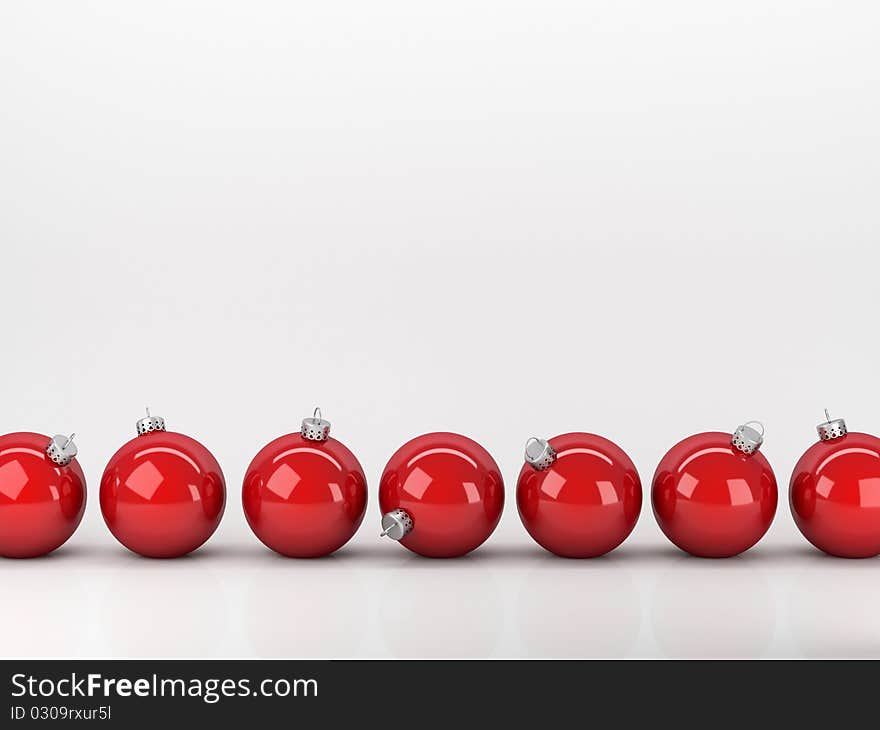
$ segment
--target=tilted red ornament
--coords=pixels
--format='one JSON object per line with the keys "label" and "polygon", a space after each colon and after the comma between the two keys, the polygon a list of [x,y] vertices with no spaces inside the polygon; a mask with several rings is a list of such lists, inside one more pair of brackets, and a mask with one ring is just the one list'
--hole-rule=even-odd
{"label": "tilted red ornament", "polygon": [[441,432],[422,435],[406,443],[391,457],[382,474],[379,490],[383,535],[396,540],[412,551],[427,557],[454,557],[463,555],[480,546],[492,533],[500,520],[504,501],[504,486],[500,469],[488,452],[472,439],[454,433]]}
{"label": "tilted red ornament", "polygon": [[590,433],[568,433],[546,440],[532,438],[527,442],[524,465],[519,476],[517,490],[517,504],[522,522],[533,539],[544,548],[563,557],[581,558],[601,556],[619,546],[632,531],[638,519],[642,502],[641,482],[634,464],[622,449],[607,439]]}
{"label": "tilted red ornament", "polygon": [[0,436],[0,556],[10,558],[27,558],[45,555],[57,549],[71,537],[82,520],[86,501],[86,481],[82,470],[76,459],[77,450],[72,436],[57,435],[52,437],[30,432],[17,432]]}
{"label": "tilted red ornament", "polygon": [[778,493],[775,475],[768,461],[759,450],[763,440],[763,426],[754,421],[739,427],[733,434],[722,432],[709,432],[693,435],[673,446],[661,460],[654,475],[652,486],[652,500],[655,517],[664,534],[682,550],[700,557],[729,557],[744,552],[757,543],[769,528],[776,512]]}

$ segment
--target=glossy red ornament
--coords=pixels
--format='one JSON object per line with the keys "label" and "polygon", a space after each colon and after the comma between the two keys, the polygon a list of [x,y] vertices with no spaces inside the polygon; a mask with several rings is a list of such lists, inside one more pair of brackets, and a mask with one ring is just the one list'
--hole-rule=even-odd
{"label": "glossy red ornament", "polygon": [[422,435],[406,443],[391,457],[381,477],[379,492],[383,534],[399,541],[410,550],[426,557],[455,557],[463,555],[480,546],[492,533],[500,520],[504,501],[504,491],[502,475],[495,461],[483,447],[467,437],[452,433],[441,432]]}
{"label": "glossy red ornament", "polygon": [[75,458],[76,450],[71,437],[57,436],[53,438],[36,433],[18,432],[0,436],[0,556],[10,558],[30,558],[48,554],[66,542],[79,526],[84,513],[86,498],[86,484],[83,472]]}
{"label": "glossy red ornament", "polygon": [[623,450],[608,439],[589,433],[568,433],[548,440],[530,439],[526,447],[526,464],[521,468],[517,488],[517,503],[520,516],[525,528],[536,542],[549,551],[564,557],[583,558],[600,556],[619,546],[632,531],[638,519],[642,502],[641,483],[635,466]]}
{"label": "glossy red ornament", "polygon": [[340,442],[329,437],[330,423],[320,418],[320,411],[316,410],[315,417],[304,419],[301,431],[277,438],[264,447],[253,459],[244,478],[242,497],[246,519],[257,537],[268,547],[285,556],[303,558],[324,556],[337,550],[350,540],[362,522],[366,507],[367,487],[362,467],[352,452]]}
{"label": "glossy red ornament", "polygon": [[777,507],[778,493],[775,477],[769,462],[758,450],[763,440],[763,426],[759,432],[746,423],[734,433],[710,432],[693,435],[673,446],[660,462],[653,478],[652,499],[655,517],[664,534],[679,548],[698,557],[730,557],[743,552],[757,543],[770,527]]}
{"label": "glossy red ornament", "polygon": [[807,449],[795,466],[790,481],[790,504],[795,522],[802,533],[814,546],[833,556],[851,558],[865,558],[880,555],[880,439],[872,435],[847,431],[844,419],[829,419],[817,427],[821,440]]}
{"label": "glossy red ornament", "polygon": [[197,549],[214,533],[223,515],[225,504],[225,481],[219,465],[213,456],[202,444],[186,435],[166,431],[163,418],[149,416],[138,421],[138,436],[121,447],[110,460],[103,473],[100,489],[100,502],[104,519],[112,534],[127,548],[146,557],[163,558],[179,557]]}

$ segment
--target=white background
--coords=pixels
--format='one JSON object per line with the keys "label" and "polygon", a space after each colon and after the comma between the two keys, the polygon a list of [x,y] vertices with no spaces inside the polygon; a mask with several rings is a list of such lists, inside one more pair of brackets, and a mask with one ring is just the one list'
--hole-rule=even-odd
{"label": "white background", "polygon": [[[166,656],[880,656],[878,562],[834,560],[818,554],[797,534],[786,502],[788,476],[827,405],[853,429],[880,433],[877,324],[880,215],[880,10],[870,2],[541,1],[349,2],[19,2],[0,4],[0,309],[3,313],[0,431],[75,432],[91,490],[86,518],[71,543],[46,560],[0,562],[0,653],[5,655]],[[723,562],[690,559],[669,546],[654,523],[648,498],[632,539],[609,557],[588,562],[554,559],[530,541],[515,512],[514,489],[525,438],[581,429],[603,433],[626,449],[640,469],[647,496],[654,467],[669,445],[694,431],[732,428],[753,417],[768,424],[764,449],[780,482],[780,508],[770,533],[752,552]],[[130,556],[105,530],[96,499],[100,473],[111,454],[130,437],[144,404],[215,451],[228,478],[229,498],[225,520],[209,544],[189,559],[156,562]],[[294,429],[317,403],[364,465],[372,488],[366,520],[352,544],[332,558],[312,562],[278,559],[259,545],[242,518],[239,484],[250,458],[267,440]],[[378,536],[377,479],[387,458],[403,441],[424,431],[449,429],[469,434],[493,452],[507,480],[508,500],[501,526],[482,550],[456,561],[427,561]]]}

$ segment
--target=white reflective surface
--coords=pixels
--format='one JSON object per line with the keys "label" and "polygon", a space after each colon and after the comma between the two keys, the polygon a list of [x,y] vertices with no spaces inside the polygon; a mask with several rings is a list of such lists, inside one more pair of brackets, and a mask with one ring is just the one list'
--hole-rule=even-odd
{"label": "white reflective surface", "polygon": [[784,526],[748,554],[725,561],[689,558],[665,543],[645,514],[636,535],[615,553],[597,560],[566,560],[553,557],[532,544],[510,515],[496,536],[480,550],[463,559],[441,561],[418,558],[391,542],[377,539],[367,525],[348,548],[327,559],[304,561],[279,558],[238,530],[185,559],[160,561],[136,558],[97,530],[46,560],[0,561],[5,598],[0,604],[0,652],[4,656],[217,657],[747,657],[880,656],[880,594],[875,561],[851,561],[828,558],[815,551]]}

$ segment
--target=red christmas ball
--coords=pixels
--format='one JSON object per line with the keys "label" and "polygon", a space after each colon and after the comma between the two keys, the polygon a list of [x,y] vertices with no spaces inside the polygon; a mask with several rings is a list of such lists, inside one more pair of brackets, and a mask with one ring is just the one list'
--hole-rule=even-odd
{"label": "red christmas ball", "polygon": [[844,419],[829,419],[817,427],[821,440],[807,449],[795,466],[790,481],[790,504],[795,523],[808,541],[824,552],[837,557],[864,558],[880,555],[880,439],[869,434],[847,431]]}
{"label": "red christmas ball", "polygon": [[178,557],[189,553],[201,546],[215,531],[223,515],[226,495],[225,481],[219,465],[213,456],[202,444],[186,435],[165,431],[164,419],[148,416],[137,423],[139,435],[121,447],[110,460],[103,473],[100,489],[100,502],[104,519],[112,534],[127,548],[146,557],[163,558]]}
{"label": "red christmas ball", "polygon": [[770,527],[776,511],[778,495],[775,477],[769,462],[758,450],[763,440],[763,426],[759,431],[747,424],[738,428],[735,433],[710,432],[693,435],[676,444],[662,459],[653,477],[652,498],[655,517],[664,534],[679,548],[698,557],[730,557],[743,552],[757,543]]}
{"label": "red christmas ball", "polygon": [[66,542],[79,526],[84,513],[86,498],[86,482],[81,467],[75,458],[76,450],[71,437],[57,436],[53,438],[32,432],[18,432],[0,436],[0,556],[10,558],[30,558],[48,554]]}
{"label": "red christmas ball", "polygon": [[638,519],[642,502],[641,484],[636,468],[624,451],[608,439],[589,433],[568,433],[548,440],[530,439],[526,447],[526,463],[520,472],[517,488],[517,502],[520,516],[526,529],[535,541],[547,550],[563,557],[581,558],[601,556],[619,546],[632,531]]}
{"label": "red christmas ball", "polygon": [[484,448],[469,438],[457,434],[441,432],[422,435],[406,443],[391,457],[381,477],[379,492],[383,534],[396,540],[412,551],[427,557],[456,557],[466,554],[481,545],[492,533],[500,520],[504,501],[503,479],[497,464]]}
{"label": "red christmas ball", "polygon": [[329,423],[321,418],[317,410],[315,417],[304,419],[301,432],[279,437],[268,444],[253,458],[244,478],[242,498],[246,518],[255,535],[268,547],[285,556],[303,558],[318,557],[332,553],[348,542],[360,526],[366,509],[367,487],[362,467],[352,452],[337,440],[329,437]]}

